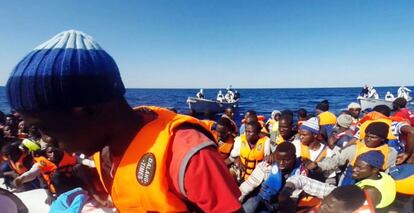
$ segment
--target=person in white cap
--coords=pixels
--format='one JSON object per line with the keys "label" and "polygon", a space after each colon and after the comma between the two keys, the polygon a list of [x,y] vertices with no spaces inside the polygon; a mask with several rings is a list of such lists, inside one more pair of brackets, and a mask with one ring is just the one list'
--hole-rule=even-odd
{"label": "person in white cap", "polygon": [[350,128],[353,122],[352,117],[351,115],[344,113],[340,115],[339,115],[337,119],[337,123],[334,129],[333,134],[329,137],[328,142],[330,148],[335,148],[333,147],[337,146],[340,148],[344,148],[342,147],[346,146],[349,141],[353,140],[354,136],[353,132]]}
{"label": "person in white cap", "polygon": [[352,124],[350,128],[351,128],[354,132],[360,119],[361,113],[361,108],[360,104],[359,104],[355,102],[351,102],[348,106],[347,109],[351,116],[352,116],[352,120],[353,120]]}
{"label": "person in white cap", "polygon": [[[37,47],[19,62],[12,72],[6,85],[7,95],[11,107],[20,113],[28,126],[35,125],[45,134],[57,140],[60,147],[69,152],[79,152],[89,156],[93,155],[100,179],[107,192],[111,195],[115,207],[121,212],[183,212],[197,210],[208,212],[234,212],[242,209],[238,199],[240,193],[235,182],[230,175],[216,148],[213,136],[203,123],[193,117],[176,114],[170,110],[157,107],[147,107],[131,108],[124,97],[125,89],[120,73],[114,59],[89,36],[76,30],[70,30],[61,33]],[[76,203],[75,207],[62,197],[52,204],[53,211],[65,211],[70,208],[78,213],[86,197],[81,189],[75,189],[68,194],[64,193],[66,197],[75,197]]]}

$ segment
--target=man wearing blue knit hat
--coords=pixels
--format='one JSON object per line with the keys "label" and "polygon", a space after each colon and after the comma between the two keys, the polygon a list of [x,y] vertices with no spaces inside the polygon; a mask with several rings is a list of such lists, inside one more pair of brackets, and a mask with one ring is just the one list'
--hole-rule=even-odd
{"label": "man wearing blue knit hat", "polygon": [[[142,107],[131,109],[124,97],[125,89],[117,66],[113,58],[96,43],[90,36],[78,31],[70,30],[61,33],[37,47],[20,61],[11,74],[7,84],[7,96],[11,107],[21,114],[27,125],[35,125],[45,134],[59,141],[59,146],[69,152],[79,152],[89,156],[93,155],[99,176],[106,190],[111,196],[115,206],[121,212],[142,212],[146,211],[169,212],[182,212],[196,209],[208,212],[231,212],[240,210],[239,193],[236,183],[232,179],[215,146],[214,140],[204,124],[191,117],[177,114],[171,111],[155,107]],[[75,211],[81,210],[85,196],[79,188],[65,194],[52,205],[52,211],[62,211],[66,208],[79,208]],[[76,199],[64,199],[72,196],[76,196]],[[72,200],[77,203],[65,203]]]}

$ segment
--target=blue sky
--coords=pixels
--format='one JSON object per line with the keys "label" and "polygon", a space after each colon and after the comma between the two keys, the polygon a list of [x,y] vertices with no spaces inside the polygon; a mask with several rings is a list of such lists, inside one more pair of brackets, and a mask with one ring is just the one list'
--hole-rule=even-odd
{"label": "blue sky", "polygon": [[92,36],[117,62],[126,86],[132,88],[224,88],[231,84],[237,88],[338,87],[370,85],[385,86],[414,85],[414,21],[414,1],[349,0],[339,1],[326,0],[312,1],[248,1],[212,0],[198,1],[194,0],[160,1],[88,1],[84,0],[58,1],[1,1],[0,14],[0,85],[4,85],[10,72],[21,58],[39,44],[62,31],[70,29],[78,29]]}

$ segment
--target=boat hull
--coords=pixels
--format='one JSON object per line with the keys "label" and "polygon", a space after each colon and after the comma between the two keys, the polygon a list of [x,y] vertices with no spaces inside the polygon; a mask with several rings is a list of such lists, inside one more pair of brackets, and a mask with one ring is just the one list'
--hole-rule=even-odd
{"label": "boat hull", "polygon": [[237,108],[238,106],[238,100],[235,100],[237,101],[231,103],[227,102],[220,102],[212,100],[196,98],[194,97],[189,97],[187,100],[188,106],[189,104],[189,109],[194,113],[200,114],[203,113],[219,113],[223,112],[227,108]]}
{"label": "boat hull", "polygon": [[388,101],[380,99],[368,98],[362,98],[360,97],[358,98],[360,103],[361,107],[362,110],[371,109],[375,107],[376,106],[381,105],[385,105],[389,107],[391,108],[389,109],[393,109],[393,103],[392,101]]}

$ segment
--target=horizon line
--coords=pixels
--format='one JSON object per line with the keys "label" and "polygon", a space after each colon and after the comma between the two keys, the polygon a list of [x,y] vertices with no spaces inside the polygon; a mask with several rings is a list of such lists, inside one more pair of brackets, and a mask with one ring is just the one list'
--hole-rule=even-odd
{"label": "horizon line", "polygon": [[[330,89],[349,88],[363,88],[363,86],[338,86],[336,87],[328,86],[326,87],[232,87],[232,89]],[[125,87],[125,89],[226,89],[227,87],[220,88],[214,87]],[[374,86],[374,88],[394,87],[400,87],[403,85],[397,86],[393,85],[390,85],[386,86]],[[410,86],[405,86],[408,87],[414,87],[414,86],[408,85]],[[5,85],[1,85],[0,87],[5,87]]]}

